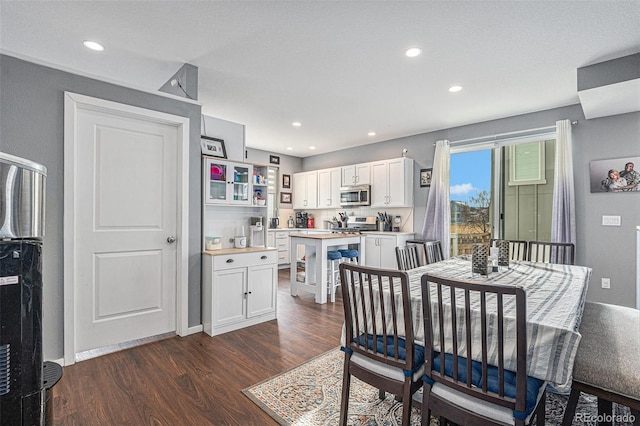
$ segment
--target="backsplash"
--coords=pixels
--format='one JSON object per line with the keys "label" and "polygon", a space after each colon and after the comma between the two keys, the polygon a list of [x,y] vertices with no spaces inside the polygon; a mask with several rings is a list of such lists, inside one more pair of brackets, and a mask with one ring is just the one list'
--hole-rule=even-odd
{"label": "backsplash", "polygon": [[[321,209],[299,210],[311,214],[315,219],[315,228],[320,229],[326,229],[330,227],[325,221],[331,221],[334,217],[339,218],[339,213],[346,213],[350,216],[372,216],[377,217],[377,213],[386,213],[391,217],[400,216],[401,220],[399,227],[401,232],[414,232],[413,227],[413,208],[390,208],[386,209],[374,208],[367,206],[362,207],[356,207],[336,209]],[[290,209],[279,209],[280,228],[287,228],[287,221],[290,215],[295,218],[296,210]],[[397,226],[395,223],[393,226]]]}

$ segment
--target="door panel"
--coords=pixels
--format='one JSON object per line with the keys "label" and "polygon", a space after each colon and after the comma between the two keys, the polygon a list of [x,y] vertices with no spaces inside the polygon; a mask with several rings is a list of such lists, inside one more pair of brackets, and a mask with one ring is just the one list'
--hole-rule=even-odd
{"label": "door panel", "polygon": [[176,245],[166,240],[177,233],[177,177],[178,127],[156,123],[144,117],[129,117],[111,112],[80,109],[77,116],[76,131],[79,139],[76,147],[75,270],[76,353],[170,332],[176,330],[176,304],[177,266]]}

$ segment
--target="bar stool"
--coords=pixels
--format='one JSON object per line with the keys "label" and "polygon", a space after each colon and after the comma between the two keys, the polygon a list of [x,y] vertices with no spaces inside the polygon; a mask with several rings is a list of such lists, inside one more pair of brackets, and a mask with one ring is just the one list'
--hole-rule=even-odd
{"label": "bar stool", "polygon": [[327,288],[331,296],[331,302],[334,303],[335,301],[335,292],[338,285],[339,277],[339,263],[341,263],[343,258],[339,251],[327,251],[327,257],[329,273],[329,278],[327,284],[328,284]]}
{"label": "bar stool", "polygon": [[349,263],[356,262],[357,264],[359,254],[358,250],[352,249],[340,249],[338,250],[344,259]]}

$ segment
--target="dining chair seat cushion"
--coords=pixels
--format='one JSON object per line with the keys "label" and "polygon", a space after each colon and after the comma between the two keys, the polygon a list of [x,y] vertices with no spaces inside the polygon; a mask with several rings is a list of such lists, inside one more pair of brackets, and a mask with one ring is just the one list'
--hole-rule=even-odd
{"label": "dining chair seat cushion", "polygon": [[345,258],[354,258],[359,256],[359,254],[358,250],[352,249],[339,249],[340,254]]}
{"label": "dining chair seat cushion", "polygon": [[593,302],[586,302],[579,331],[582,335],[575,360],[573,374],[573,380],[607,391],[636,400],[640,399],[640,311],[632,308]]}
{"label": "dining chair seat cushion", "polygon": [[[396,349],[397,351],[399,359],[406,360],[406,343],[405,339],[398,339],[397,349],[392,336],[387,336],[386,343],[386,354],[391,357],[396,357]],[[384,342],[384,336],[378,336],[374,339],[373,335],[369,334],[367,336],[368,340],[365,339],[365,335],[363,333],[359,338],[359,344],[364,346],[365,343],[369,350],[374,350],[373,345],[376,344],[375,352],[382,354],[384,354],[385,347]],[[405,372],[405,375],[408,376],[416,372],[424,365],[425,355],[424,347],[420,345],[414,344],[414,369],[410,372]],[[357,338],[353,338],[355,343]]]}
{"label": "dining chair seat cushion", "polygon": [[[525,412],[518,412],[512,411],[513,416],[520,419],[525,419],[536,407],[540,392],[540,388],[546,383],[544,381],[531,377],[527,377],[527,400]],[[504,370],[504,391],[505,395],[512,398],[516,398],[516,374],[508,370]],[[488,391],[492,392],[497,394],[499,389],[498,367],[488,365],[486,378]],[[484,383],[484,378],[482,374],[482,362],[472,361],[471,369],[472,371],[471,384],[479,388],[483,387]],[[466,384],[467,378],[467,358],[458,355],[458,380]],[[445,375],[453,378],[453,369],[454,359],[452,354],[445,353]],[[440,371],[441,353],[434,357],[433,370]]]}
{"label": "dining chair seat cushion", "polygon": [[[485,417],[492,419],[498,423],[509,424],[515,424],[515,420],[514,411],[508,408],[487,402],[458,391],[448,386],[435,382],[431,389],[431,393],[449,402]],[[540,387],[533,407],[537,406],[545,392],[546,382]],[[524,424],[529,424],[535,411],[531,410],[524,419]]]}
{"label": "dining chair seat cushion", "polygon": [[[397,381],[404,381],[406,376],[404,371],[402,369],[385,364],[374,360],[359,353],[355,352],[351,355],[351,361],[359,366],[375,373]],[[412,382],[420,381],[424,373],[424,362],[417,364],[416,363],[417,369],[412,376]]]}
{"label": "dining chair seat cushion", "polygon": [[338,260],[342,258],[342,256],[340,252],[338,251],[327,251],[327,259],[330,260]]}

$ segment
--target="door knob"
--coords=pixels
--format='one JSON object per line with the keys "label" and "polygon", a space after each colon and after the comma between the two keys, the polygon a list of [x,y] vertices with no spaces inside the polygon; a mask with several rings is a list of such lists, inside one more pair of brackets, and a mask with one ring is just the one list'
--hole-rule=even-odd
{"label": "door knob", "polygon": [[169,236],[168,238],[167,236],[167,242],[170,243],[170,244],[175,242],[176,240],[177,239],[173,236]]}

